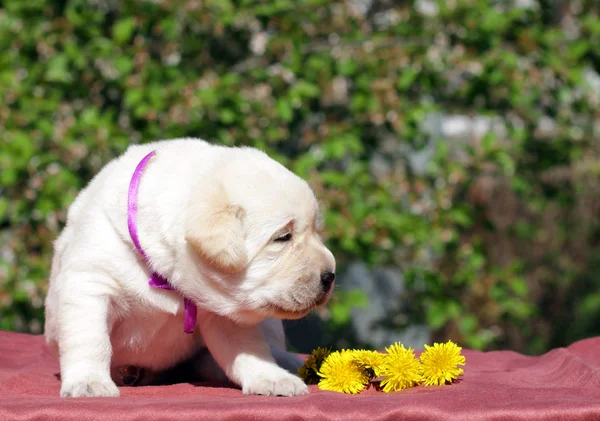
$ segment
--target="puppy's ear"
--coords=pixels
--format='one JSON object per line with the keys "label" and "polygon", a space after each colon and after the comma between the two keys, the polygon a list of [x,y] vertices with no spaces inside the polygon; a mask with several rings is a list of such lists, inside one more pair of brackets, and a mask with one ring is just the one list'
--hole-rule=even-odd
{"label": "puppy's ear", "polygon": [[208,198],[208,202],[202,206],[190,206],[191,213],[187,219],[186,234],[185,238],[192,246],[199,255],[212,265],[223,272],[232,273],[238,272],[246,266],[248,259],[244,239],[243,221],[246,211],[240,206],[230,204],[221,188],[220,191]]}

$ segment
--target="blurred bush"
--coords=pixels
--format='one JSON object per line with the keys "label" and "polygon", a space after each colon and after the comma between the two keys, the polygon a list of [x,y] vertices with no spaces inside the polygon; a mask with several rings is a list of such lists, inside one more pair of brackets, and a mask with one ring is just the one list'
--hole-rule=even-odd
{"label": "blurred bush", "polygon": [[[133,143],[191,135],[227,145],[252,145],[264,149],[310,182],[327,211],[325,236],[342,269],[353,260],[400,266],[408,285],[402,312],[388,315],[398,330],[413,322],[427,322],[435,331],[435,339],[453,338],[466,346],[481,349],[503,347],[534,353],[600,332],[600,250],[599,246],[600,174],[600,20],[597,1],[514,1],[270,0],[161,0],[2,0],[0,13],[0,329],[40,332],[52,243],[64,222],[68,204],[102,165]],[[332,314],[342,314],[358,297],[340,295],[332,305]],[[344,320],[322,313],[333,329]]]}

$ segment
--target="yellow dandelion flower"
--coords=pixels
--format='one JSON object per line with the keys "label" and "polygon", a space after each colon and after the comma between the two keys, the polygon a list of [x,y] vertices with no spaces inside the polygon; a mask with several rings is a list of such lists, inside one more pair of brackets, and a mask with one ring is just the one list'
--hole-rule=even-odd
{"label": "yellow dandelion flower", "polygon": [[322,364],[325,359],[332,351],[328,348],[324,348],[318,347],[311,352],[304,363],[298,370],[298,376],[304,380],[306,384],[317,384],[320,379],[318,372]]}
{"label": "yellow dandelion flower", "polygon": [[325,359],[318,373],[321,378],[319,382],[319,388],[322,390],[328,390],[352,394],[356,394],[363,390],[370,381],[364,369],[359,366],[353,359],[350,351],[341,350],[333,352]]}
{"label": "yellow dandelion flower", "polygon": [[412,348],[406,349],[401,343],[397,342],[386,349],[387,354],[381,369],[381,375],[385,377],[381,383],[384,392],[389,392],[402,390],[416,385],[421,382],[421,369],[419,361],[416,357]]}
{"label": "yellow dandelion flower", "polygon": [[441,385],[447,382],[451,382],[465,371],[461,368],[456,367],[459,365],[465,365],[465,357],[460,354],[461,348],[451,341],[445,343],[436,343],[432,346],[425,345],[425,351],[421,354],[420,358],[422,366],[423,379],[426,386],[437,385]]}
{"label": "yellow dandelion flower", "polygon": [[365,368],[370,378],[377,377],[381,376],[381,371],[383,364],[385,360],[385,354],[376,351],[366,350],[355,350],[351,351],[350,350],[352,359],[360,366]]}

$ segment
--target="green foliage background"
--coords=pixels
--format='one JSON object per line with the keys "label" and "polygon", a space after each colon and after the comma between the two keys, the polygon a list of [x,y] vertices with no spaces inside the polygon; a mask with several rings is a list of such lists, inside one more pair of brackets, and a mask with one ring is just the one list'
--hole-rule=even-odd
{"label": "green foliage background", "polygon": [[[600,332],[600,233],[598,219],[600,204],[600,92],[590,84],[589,72],[600,72],[600,9],[595,1],[531,1],[531,7],[517,8],[512,1],[453,0],[424,2],[438,10],[434,15],[424,12],[421,1],[374,1],[366,13],[360,13],[360,2],[313,0],[168,0],[162,1],[2,0],[0,12],[0,329],[40,332],[52,242],[65,220],[67,205],[101,166],[132,143],[192,135],[226,145],[253,145],[264,149],[310,182],[326,210],[325,236],[341,267],[354,260],[401,267],[409,285],[403,312],[389,319],[399,330],[407,323],[426,322],[435,330],[434,339],[452,338],[465,346],[481,349],[504,347],[534,353]],[[422,129],[427,117],[434,115],[484,116],[504,122],[503,136],[490,132],[471,141],[456,142],[432,136]],[[333,332],[345,319],[343,310],[357,299],[342,294],[323,315]],[[406,156],[429,149],[434,151],[425,171],[417,171]]]}

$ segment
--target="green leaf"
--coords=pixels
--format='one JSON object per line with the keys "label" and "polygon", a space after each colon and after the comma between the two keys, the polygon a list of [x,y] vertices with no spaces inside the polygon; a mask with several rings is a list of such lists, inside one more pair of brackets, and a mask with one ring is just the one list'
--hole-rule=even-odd
{"label": "green leaf", "polygon": [[416,71],[410,68],[406,68],[401,72],[399,77],[397,81],[397,85],[400,90],[404,91],[411,87],[411,86],[416,79],[418,75]]}
{"label": "green leaf", "polygon": [[316,97],[320,94],[320,90],[318,86],[306,81],[300,80],[294,84],[290,90],[290,98],[297,98],[301,99],[306,98],[312,98]]}
{"label": "green leaf", "polygon": [[354,74],[357,70],[357,63],[353,60],[345,60],[338,63],[338,67],[340,74],[346,76],[350,76]]}
{"label": "green leaf", "polygon": [[473,223],[472,219],[467,210],[463,208],[455,208],[450,211],[450,217],[453,222],[460,226],[465,228],[470,227]]}
{"label": "green leaf", "polygon": [[460,326],[459,324],[460,331],[464,334],[468,335],[475,331],[478,325],[478,320],[476,316],[472,314],[467,314],[463,316],[462,316],[460,320]]}
{"label": "green leaf", "polygon": [[138,105],[142,102],[144,97],[144,93],[143,89],[139,88],[131,88],[125,92],[124,100],[125,106],[132,108]]}
{"label": "green leaf", "polygon": [[132,35],[136,25],[136,17],[128,17],[119,20],[114,24],[113,29],[113,37],[118,44],[124,44],[130,41]]}
{"label": "green leaf", "polygon": [[68,61],[66,56],[62,54],[56,54],[49,60],[46,73],[46,80],[53,82],[57,82],[68,83],[72,81],[72,76],[69,70],[68,65]]}
{"label": "green leaf", "polygon": [[520,297],[526,297],[528,293],[528,286],[524,279],[520,278],[515,278],[510,282],[510,286],[513,291]]}
{"label": "green leaf", "polygon": [[433,329],[439,329],[454,315],[456,315],[456,305],[452,305],[451,303],[439,301],[434,301],[429,307],[427,313],[427,319],[429,326]]}
{"label": "green leaf", "polygon": [[276,108],[278,116],[283,120],[287,122],[291,121],[293,117],[293,109],[289,101],[288,101],[284,99],[281,99],[276,102]]}
{"label": "green leaf", "polygon": [[221,121],[225,124],[232,124],[236,119],[236,112],[229,108],[223,108],[219,113],[219,117]]}
{"label": "green leaf", "polygon": [[115,59],[114,64],[116,69],[117,69],[122,76],[130,73],[134,66],[133,60],[131,58],[124,56],[120,56],[116,58]]}
{"label": "green leaf", "polygon": [[353,290],[339,292],[335,301],[330,305],[331,317],[332,322],[337,325],[344,325],[348,323],[350,319],[352,310],[356,308],[360,309],[364,309],[368,307],[368,298],[364,292],[358,289],[351,289]]}

